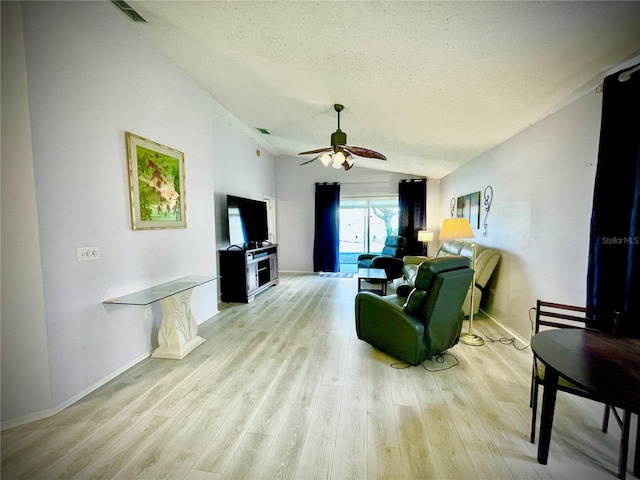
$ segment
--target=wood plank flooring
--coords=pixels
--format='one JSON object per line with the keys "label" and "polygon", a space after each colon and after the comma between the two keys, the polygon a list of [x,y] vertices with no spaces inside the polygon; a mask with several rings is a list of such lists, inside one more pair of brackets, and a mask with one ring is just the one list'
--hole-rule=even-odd
{"label": "wood plank flooring", "polygon": [[[601,433],[602,405],[559,392],[548,466],[537,464],[536,447],[528,442],[530,416],[529,399],[531,351],[496,342],[477,347],[457,344],[441,362],[429,361],[423,366],[401,369],[391,366],[397,361],[356,338],[353,301],[357,288],[357,279],[321,277],[317,275],[284,274],[279,285],[256,298],[250,305],[222,304],[220,313],[200,326],[199,333],[207,341],[183,360],[147,359],[55,416],[2,432],[2,479],[311,479],[320,478],[343,479],[587,479],[616,478],[620,431],[612,420],[608,435]],[[474,332],[496,340],[506,334],[481,314],[474,323]],[[629,466],[632,462],[636,424],[633,420]]]}

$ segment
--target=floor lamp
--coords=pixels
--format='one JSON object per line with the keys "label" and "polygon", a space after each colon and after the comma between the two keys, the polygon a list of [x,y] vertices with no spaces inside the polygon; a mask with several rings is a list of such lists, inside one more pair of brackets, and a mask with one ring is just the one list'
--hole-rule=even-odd
{"label": "floor lamp", "polygon": [[[442,225],[439,236],[440,240],[454,239],[475,238],[469,221],[465,218],[451,218],[449,219],[444,219]],[[464,333],[460,335],[460,342],[468,345],[479,346],[484,344],[484,340],[480,336],[473,334],[474,303],[475,291],[475,273],[476,251],[476,245],[473,241],[471,244],[472,252],[472,258],[471,267],[474,271],[472,279],[470,301],[469,326],[468,333]]]}

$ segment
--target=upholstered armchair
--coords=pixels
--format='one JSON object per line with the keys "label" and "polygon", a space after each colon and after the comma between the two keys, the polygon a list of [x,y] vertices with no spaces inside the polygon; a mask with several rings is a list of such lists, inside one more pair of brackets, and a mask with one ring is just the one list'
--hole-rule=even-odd
{"label": "upholstered armchair", "polygon": [[382,297],[369,292],[359,292],[355,299],[356,330],[358,338],[400,360],[416,365],[433,356],[444,352],[458,342],[463,320],[462,305],[472,280],[473,270],[469,268],[469,259],[461,255],[426,260],[420,264],[415,280],[415,287],[411,289],[406,298],[401,294],[389,295]]}
{"label": "upholstered armchair", "polygon": [[385,244],[380,254],[360,254],[357,260],[358,268],[379,268],[384,269],[387,275],[387,280],[390,281],[403,276],[403,269],[404,263],[402,259],[404,255],[406,243],[405,237],[401,236],[388,236],[385,240]]}

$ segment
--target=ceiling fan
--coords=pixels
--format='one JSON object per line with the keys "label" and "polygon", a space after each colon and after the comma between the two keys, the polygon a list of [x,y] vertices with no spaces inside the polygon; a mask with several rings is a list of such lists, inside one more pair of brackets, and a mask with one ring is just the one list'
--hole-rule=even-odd
{"label": "ceiling fan", "polygon": [[375,151],[365,148],[346,145],[347,139],[347,134],[340,129],[340,113],[345,107],[340,104],[334,104],[334,108],[338,115],[338,128],[331,136],[331,147],[302,152],[298,155],[319,154],[311,160],[299,164],[304,165],[319,160],[325,167],[332,163],[334,168],[338,169],[342,167],[346,171],[353,167],[354,162],[353,155],[357,156],[384,160],[388,160],[384,155]]}

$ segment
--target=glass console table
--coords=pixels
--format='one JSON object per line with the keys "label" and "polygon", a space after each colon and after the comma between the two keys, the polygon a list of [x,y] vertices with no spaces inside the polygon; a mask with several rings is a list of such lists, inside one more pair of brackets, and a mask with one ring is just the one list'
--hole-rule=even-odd
{"label": "glass console table", "polygon": [[197,325],[190,308],[190,299],[193,288],[217,279],[219,277],[205,276],[189,276],[120,297],[106,300],[102,304],[123,305],[137,305],[141,306],[148,305],[159,300],[164,314],[158,334],[158,348],[153,352],[152,358],[181,359],[205,341],[197,333]]}

